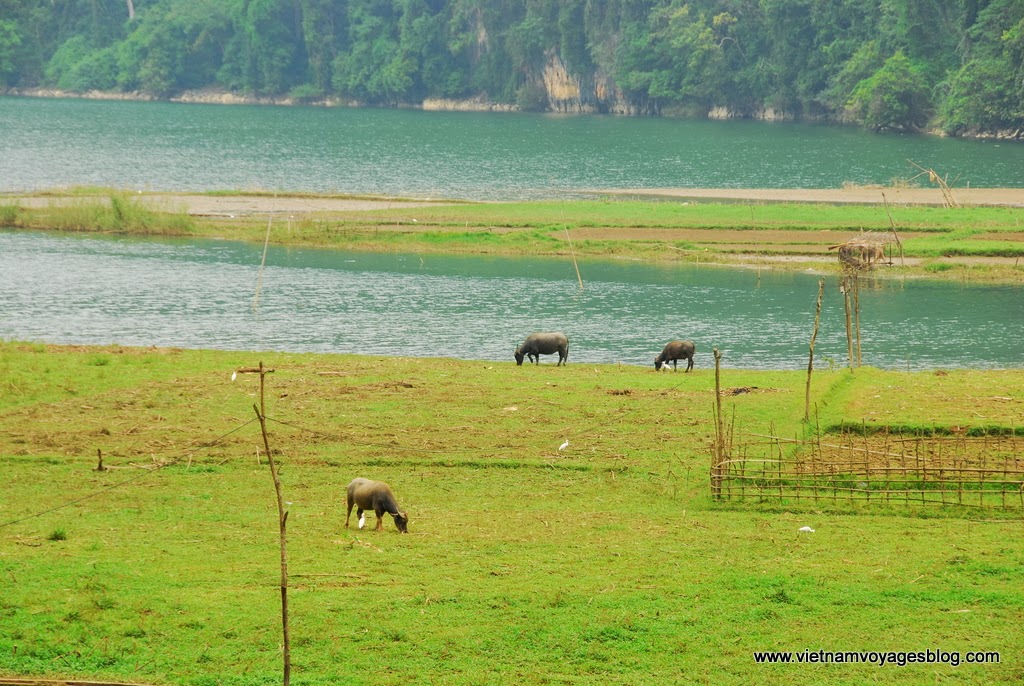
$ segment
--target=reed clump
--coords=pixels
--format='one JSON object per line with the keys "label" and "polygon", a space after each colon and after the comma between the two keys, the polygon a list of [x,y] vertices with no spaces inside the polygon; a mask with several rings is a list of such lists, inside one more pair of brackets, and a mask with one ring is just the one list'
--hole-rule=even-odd
{"label": "reed clump", "polygon": [[0,227],[13,227],[18,225],[20,209],[19,205],[7,204],[5,205],[0,205]]}
{"label": "reed clump", "polygon": [[157,211],[123,194],[111,194],[106,202],[98,201],[77,202],[68,204],[52,205],[44,212],[33,216],[31,228],[53,229],[67,231],[151,235],[190,235],[196,232],[195,222],[186,213]]}

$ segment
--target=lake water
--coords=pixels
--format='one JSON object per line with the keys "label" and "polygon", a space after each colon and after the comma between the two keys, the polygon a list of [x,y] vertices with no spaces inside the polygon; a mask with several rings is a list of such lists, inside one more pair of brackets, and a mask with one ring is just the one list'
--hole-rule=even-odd
{"label": "lake water", "polygon": [[1024,144],[948,139],[922,135],[876,134],[853,128],[806,124],[592,116],[193,104],[0,97],[0,193],[85,184],[160,191],[202,191],[216,189],[303,191],[478,199],[560,198],[593,188],[709,187],[750,188],[838,188],[844,183],[885,183],[917,174],[907,159],[947,174],[954,185],[1024,187]]}
{"label": "lake water", "polygon": [[[667,340],[687,337],[697,342],[697,367],[713,367],[711,348],[719,347],[729,368],[805,369],[817,287],[817,275],[596,260],[579,262],[585,289],[580,292],[571,260],[355,253],[270,247],[257,308],[253,307],[263,246],[228,242],[121,239],[0,231],[0,338],[82,344],[150,345],[241,350],[340,352],[390,356],[445,357],[500,361],[513,365],[512,349],[532,330],[564,330],[571,340],[569,361],[649,365]],[[873,280],[861,287],[863,364],[898,369],[1024,367],[1024,301],[1018,288],[929,282]],[[834,276],[828,280],[816,356],[821,366],[846,364],[844,313]]]}
{"label": "lake water", "polygon": [[[253,305],[261,247],[221,242],[137,240],[0,232],[0,337],[58,342],[434,356],[510,361],[513,347],[533,329],[564,329],[571,337],[570,362],[618,362],[647,365],[668,339],[686,336],[698,344],[698,365],[711,366],[710,348],[721,347],[729,367],[803,368],[817,286],[816,276],[591,260],[580,263],[586,290],[579,292],[571,262],[563,260],[356,254],[302,249],[271,248],[256,310]],[[690,121],[673,119],[261,106],[232,106],[0,97],[0,193],[83,184],[158,190],[262,189],[482,199],[565,197],[593,187],[839,187],[843,182],[884,183],[915,174],[907,159],[947,172],[958,185],[1024,187],[1024,145],[865,132],[857,129],[790,123]],[[1024,301],[1018,289],[921,282],[876,282],[862,293],[864,363],[895,368],[1024,366]],[[845,362],[842,303],[833,279],[827,291],[818,355],[823,364]]]}

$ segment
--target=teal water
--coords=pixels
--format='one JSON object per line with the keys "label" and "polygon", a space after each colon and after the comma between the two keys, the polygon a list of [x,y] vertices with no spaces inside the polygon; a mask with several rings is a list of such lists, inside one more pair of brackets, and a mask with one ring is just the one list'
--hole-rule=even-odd
{"label": "teal water", "polygon": [[557,198],[593,188],[703,187],[836,188],[847,182],[865,184],[910,178],[918,172],[906,160],[939,170],[956,186],[1024,187],[1024,144],[947,139],[924,135],[876,134],[853,128],[794,123],[728,122],[629,117],[258,106],[0,97],[0,193],[85,184],[151,190],[259,189],[479,199]]}
{"label": "teal water", "polygon": [[[571,338],[569,363],[593,362],[649,365],[668,339],[691,338],[698,346],[697,367],[713,367],[711,348],[719,347],[729,368],[805,369],[818,277],[810,274],[774,273],[718,268],[594,260],[579,262],[586,289],[580,292],[571,260],[355,253],[307,249],[270,248],[257,307],[253,308],[262,246],[228,242],[121,239],[0,231],[0,338],[64,343],[354,353],[388,356],[449,357],[512,363],[513,348],[532,330],[564,330]],[[861,292],[864,365],[901,369],[1023,367],[1024,361],[1024,301],[1018,288],[912,281],[868,280]],[[819,367],[846,364],[844,310],[834,277],[828,281],[816,354]]]}

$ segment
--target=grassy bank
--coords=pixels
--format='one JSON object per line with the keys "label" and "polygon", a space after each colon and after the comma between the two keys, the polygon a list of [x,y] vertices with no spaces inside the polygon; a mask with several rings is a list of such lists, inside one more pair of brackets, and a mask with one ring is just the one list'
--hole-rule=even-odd
{"label": "grassy bank", "polygon": [[[263,361],[273,368],[266,398],[288,509],[295,684],[714,683],[1020,683],[1024,642],[1024,551],[1018,543],[1020,513],[897,506],[874,508],[788,504],[731,506],[711,501],[708,485],[714,377],[707,354],[688,375],[618,365],[516,366],[512,363],[121,348],[82,348],[0,343],[0,460],[5,484],[0,506],[0,674],[73,676],[166,684],[274,684],[280,670],[276,508],[254,416],[256,377],[231,371]],[[1024,394],[1024,371],[908,373],[864,369],[815,373],[812,391],[821,427],[846,423],[962,430],[966,425],[1016,427]],[[803,432],[803,373],[723,370],[723,387],[751,391],[726,397],[725,408],[745,430],[794,435]],[[998,665],[758,665],[754,650],[998,651]],[[356,475],[387,480],[411,517],[410,536],[397,535],[388,516],[385,533],[344,528],[343,488]],[[111,470],[95,472],[98,448]]]}
{"label": "grassy bank", "polygon": [[580,255],[667,261],[710,261],[784,269],[838,270],[835,252],[828,249],[865,231],[885,232],[896,226],[902,247],[892,244],[892,265],[877,268],[881,274],[1024,284],[1024,209],[980,206],[949,209],[932,207],[802,204],[692,203],[605,199],[549,202],[432,204],[422,206],[396,200],[387,208],[330,211],[316,208],[335,196],[301,196],[301,209],[281,210],[285,196],[205,196],[249,200],[245,212],[190,216],[172,196],[133,196],[105,193],[100,189],[82,189],[66,196],[44,195],[33,203],[13,198],[0,203],[0,227],[176,236],[191,235],[263,242],[270,222],[270,240],[276,243],[346,248],[355,250],[533,255]]}

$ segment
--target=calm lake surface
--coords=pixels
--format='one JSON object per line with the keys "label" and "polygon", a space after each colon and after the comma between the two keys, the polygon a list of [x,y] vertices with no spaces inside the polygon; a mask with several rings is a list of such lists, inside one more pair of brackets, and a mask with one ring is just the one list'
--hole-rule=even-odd
{"label": "calm lake surface", "polygon": [[563,198],[585,189],[675,187],[786,188],[839,188],[844,182],[883,183],[916,175],[908,159],[948,175],[954,186],[1024,187],[1024,144],[947,139],[922,135],[876,134],[853,128],[806,124],[623,117],[262,106],[0,97],[0,192],[83,185],[162,191],[202,191],[216,189],[304,191],[477,199]]}
{"label": "calm lake surface", "polygon": [[[571,260],[351,253],[308,249],[270,248],[257,309],[253,308],[262,247],[231,242],[117,239],[0,231],[0,338],[83,344],[151,345],[242,350],[341,352],[389,356],[450,357],[511,363],[514,346],[533,330],[563,330],[571,337],[570,363],[597,362],[649,365],[666,341],[689,337],[698,344],[697,367],[713,367],[711,348],[719,347],[729,368],[805,369],[818,277],[810,274],[775,273],[706,267],[586,260],[579,263],[586,289],[580,293]],[[866,365],[899,369],[1024,367],[1024,301],[1018,288],[874,280],[864,286],[861,294],[863,354]],[[819,367],[846,364],[842,301],[834,277],[828,280],[816,356]]]}

